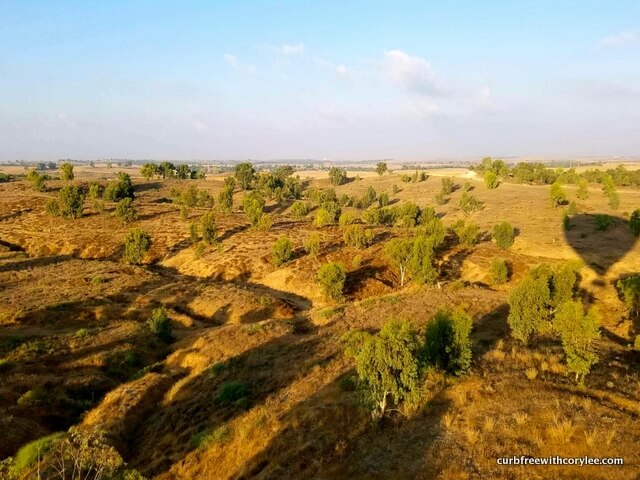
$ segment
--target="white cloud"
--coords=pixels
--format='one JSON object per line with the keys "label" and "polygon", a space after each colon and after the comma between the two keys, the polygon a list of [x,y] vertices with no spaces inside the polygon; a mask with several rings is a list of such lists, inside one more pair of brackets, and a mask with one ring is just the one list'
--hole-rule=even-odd
{"label": "white cloud", "polygon": [[196,130],[200,132],[205,132],[209,129],[208,124],[203,121],[198,119],[194,119],[192,122],[192,127]]}
{"label": "white cloud", "polygon": [[236,68],[238,67],[238,63],[237,59],[234,55],[228,54],[224,54],[224,56],[223,57],[226,62],[233,67]]}
{"label": "white cloud", "polygon": [[305,47],[303,43],[299,43],[294,45],[284,44],[281,46],[280,51],[283,55],[290,56],[300,56],[304,55],[305,51]]}
{"label": "white cloud", "polygon": [[618,47],[628,45],[633,43],[640,39],[640,30],[631,30],[629,31],[623,31],[611,36],[604,38],[600,40],[599,45],[602,48],[607,48]]}
{"label": "white cloud", "polygon": [[228,53],[223,55],[223,58],[225,62],[235,69],[244,71],[249,74],[252,75],[256,74],[257,70],[256,66],[249,64],[245,64],[240,62],[237,57]]}
{"label": "white cloud", "polygon": [[339,65],[335,67],[335,72],[340,76],[347,76],[351,73],[350,72],[349,68],[344,65]]}
{"label": "white cloud", "polygon": [[432,69],[431,64],[422,57],[412,56],[401,50],[390,50],[385,52],[385,56],[382,66],[388,77],[396,84],[400,86],[408,92],[414,94],[432,96],[442,96],[444,91],[437,81]]}

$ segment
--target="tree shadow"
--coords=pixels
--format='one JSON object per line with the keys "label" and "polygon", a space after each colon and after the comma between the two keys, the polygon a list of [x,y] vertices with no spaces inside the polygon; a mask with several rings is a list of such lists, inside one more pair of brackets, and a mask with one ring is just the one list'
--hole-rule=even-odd
{"label": "tree shadow", "polygon": [[347,272],[345,284],[344,294],[348,296],[355,296],[360,290],[366,284],[367,280],[375,278],[388,287],[392,288],[394,286],[388,280],[378,277],[380,273],[386,271],[385,267],[365,265],[353,271]]}
{"label": "tree shadow", "polygon": [[151,190],[159,190],[163,185],[163,183],[158,181],[146,181],[142,183],[138,183],[134,184],[134,193],[143,192]]}
{"label": "tree shadow", "polygon": [[10,262],[0,265],[0,272],[16,271],[23,270],[33,270],[34,268],[43,267],[49,265],[57,265],[66,261],[73,259],[74,257],[67,255],[53,255],[55,256],[30,258],[25,260]]}
{"label": "tree shadow", "polygon": [[507,318],[509,313],[509,308],[508,304],[504,303],[489,313],[482,315],[474,324],[472,334],[474,357],[480,357],[492,349],[498,340],[506,338],[509,334],[509,327],[507,322]]}
{"label": "tree shadow", "polygon": [[234,235],[245,231],[249,229],[252,226],[249,224],[242,224],[229,229],[225,230],[224,234],[218,237],[218,242],[222,242],[230,238]]}

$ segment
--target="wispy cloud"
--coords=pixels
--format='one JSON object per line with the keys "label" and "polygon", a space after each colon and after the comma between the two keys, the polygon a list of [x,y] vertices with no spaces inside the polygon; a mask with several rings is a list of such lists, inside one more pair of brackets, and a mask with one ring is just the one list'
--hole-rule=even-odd
{"label": "wispy cloud", "polygon": [[634,43],[640,39],[640,29],[638,30],[630,30],[618,32],[618,33],[601,39],[599,43],[599,48],[609,48],[625,46]]}
{"label": "wispy cloud", "polygon": [[241,70],[247,73],[252,75],[256,73],[258,69],[254,65],[242,63],[238,60],[236,56],[228,53],[223,55],[223,60],[233,68],[237,70]]}
{"label": "wispy cloud", "polygon": [[303,56],[306,50],[304,44],[300,43],[293,45],[288,44],[284,43],[279,49],[282,54],[288,56]]}
{"label": "wispy cloud", "polygon": [[433,71],[432,66],[427,60],[421,57],[411,55],[401,50],[388,50],[385,54],[382,66],[387,76],[395,83],[410,93],[415,94],[433,96],[441,96],[445,93],[444,89],[440,86]]}

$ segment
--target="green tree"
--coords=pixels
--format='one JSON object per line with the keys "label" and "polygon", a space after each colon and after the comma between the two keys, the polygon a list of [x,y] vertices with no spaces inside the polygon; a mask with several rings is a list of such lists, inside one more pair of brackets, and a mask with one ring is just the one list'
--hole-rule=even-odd
{"label": "green tree", "polygon": [[442,177],[441,182],[441,192],[443,196],[449,195],[452,193],[453,189],[453,181],[451,177]]}
{"label": "green tree", "polygon": [[389,197],[388,193],[384,192],[378,196],[378,202],[380,207],[384,207],[388,205],[390,200]]}
{"label": "green tree", "polygon": [[433,264],[435,239],[434,236],[417,235],[411,242],[411,256],[407,265],[407,269],[413,282],[420,284],[428,283],[430,284],[436,281],[438,274]]}
{"label": "green tree", "polygon": [[491,276],[492,282],[495,284],[501,284],[506,283],[509,279],[509,268],[506,261],[501,259],[494,259],[490,265],[489,271]]}
{"label": "green tree", "polygon": [[151,246],[152,242],[150,236],[142,230],[138,228],[131,228],[125,237],[124,248],[124,253],[123,258],[126,263],[136,264],[140,264]]}
{"label": "green tree", "polygon": [[172,178],[174,175],[175,167],[172,162],[164,161],[158,165],[158,172],[162,177],[164,179],[168,178]]}
{"label": "green tree", "polygon": [[256,226],[263,215],[263,210],[265,203],[264,198],[256,190],[244,196],[243,201],[243,208],[246,215],[248,219],[252,226]]}
{"label": "green tree", "polygon": [[81,189],[79,187],[71,185],[66,185],[60,189],[58,200],[60,208],[60,214],[66,218],[75,219],[83,215],[82,214],[84,204],[84,196]]}
{"label": "green tree", "polygon": [[588,181],[585,179],[580,179],[578,183],[578,185],[576,193],[577,198],[581,200],[585,200],[588,199],[589,195],[588,186]]}
{"label": "green tree", "polygon": [[387,166],[386,162],[378,162],[376,165],[376,171],[378,174],[379,175],[383,175],[387,170]]}
{"label": "green tree", "polygon": [[495,173],[491,171],[487,171],[484,175],[484,180],[485,184],[488,189],[494,189],[498,187],[500,182],[499,183],[498,177]]}
{"label": "green tree", "polygon": [[191,178],[191,170],[188,165],[184,164],[180,164],[177,168],[176,173],[177,178],[180,179],[187,179]]}
{"label": "green tree", "polygon": [[301,201],[295,201],[291,207],[289,212],[294,218],[301,219],[307,216],[310,209],[308,204]]}
{"label": "green tree", "polygon": [[70,182],[74,179],[73,164],[72,164],[68,162],[63,162],[65,163],[60,164],[59,171],[60,169],[60,178],[61,180]]}
{"label": "green tree", "polygon": [[471,364],[472,356],[472,342],[470,336],[472,325],[472,318],[461,309],[452,311],[441,308],[427,324],[425,332],[424,355],[425,362],[429,365],[443,370],[450,374],[457,375],[468,370]]}
{"label": "green tree", "polygon": [[470,247],[474,245],[478,242],[480,233],[478,225],[470,222],[468,223],[463,220],[461,220],[454,224],[453,229],[459,240],[461,244]]}
{"label": "green tree", "polygon": [[218,203],[220,210],[224,213],[231,213],[233,206],[233,196],[234,186],[226,183],[218,194]]}
{"label": "green tree", "polygon": [[558,308],[554,318],[553,326],[560,336],[567,359],[567,365],[570,371],[576,374],[576,379],[580,384],[584,384],[584,377],[590,372],[592,365],[597,362],[597,356],[593,349],[593,342],[600,336],[599,331],[600,326],[599,315],[595,309],[590,309],[586,315],[582,303],[577,301],[567,301]]}
{"label": "green tree", "polygon": [[162,306],[153,310],[147,322],[147,325],[150,331],[160,339],[164,341],[170,341],[172,338],[172,327],[166,307],[163,304]]}
{"label": "green tree", "polygon": [[312,233],[305,239],[304,244],[304,248],[307,253],[311,255],[317,255],[321,248],[321,242],[320,235],[316,233]]}
{"label": "green tree", "polygon": [[347,171],[343,168],[335,167],[331,167],[329,171],[329,178],[332,185],[337,186],[341,185],[346,182],[347,176]]}
{"label": "green tree", "polygon": [[370,409],[373,419],[379,419],[383,417],[389,404],[398,405],[403,402],[415,403],[418,399],[420,391],[422,374],[420,361],[421,347],[416,333],[406,321],[393,320],[386,323],[377,335],[361,334],[358,339],[360,345],[351,344],[347,346],[347,353],[355,357],[356,369],[359,379],[358,386],[365,402]]}
{"label": "green tree", "polygon": [[620,199],[616,189],[615,184],[611,176],[607,174],[603,176],[602,181],[602,189],[603,193],[608,200],[610,207],[615,210],[619,208],[620,203]]}
{"label": "green tree", "polygon": [[632,315],[636,315],[640,314],[640,274],[635,274],[617,281],[616,285],[628,310]]}
{"label": "green tree", "polygon": [[146,163],[142,166],[141,171],[141,173],[144,178],[148,181],[156,175],[158,174],[158,168],[156,164],[154,163]]}
{"label": "green tree", "polygon": [[293,245],[290,239],[286,237],[281,237],[277,239],[272,248],[272,255],[273,261],[275,266],[280,266],[288,262],[292,258],[293,252]]}
{"label": "green tree", "polygon": [[550,188],[550,199],[551,203],[554,208],[562,205],[567,202],[567,196],[559,181],[555,181]]}
{"label": "green tree", "polygon": [[41,192],[46,191],[46,181],[48,177],[44,174],[41,174],[34,169],[30,170],[26,177],[28,181],[30,181],[34,190]]}
{"label": "green tree", "polygon": [[202,239],[205,244],[211,245],[215,244],[217,239],[216,223],[216,219],[215,214],[212,210],[203,214],[200,220],[200,225],[202,233]]}
{"label": "green tree", "polygon": [[640,208],[633,211],[630,216],[629,222],[629,226],[631,231],[634,236],[639,237],[640,235]]}
{"label": "green tree", "polygon": [[320,267],[317,273],[317,279],[322,289],[325,296],[329,299],[337,301],[341,299],[346,278],[346,272],[342,263],[336,262],[330,262]]}
{"label": "green tree", "polygon": [[328,211],[324,208],[320,208],[316,211],[316,215],[314,221],[314,226],[321,227],[329,224],[334,221],[333,215]]}
{"label": "green tree", "polygon": [[391,263],[399,270],[400,276],[400,283],[402,287],[405,283],[405,279],[408,267],[413,255],[413,241],[410,239],[394,238],[386,243],[384,247],[384,253]]}
{"label": "green tree", "polygon": [[459,205],[463,212],[467,214],[482,210],[484,207],[484,203],[473,196],[466,191],[463,191],[460,200]]}
{"label": "green tree", "polygon": [[241,163],[236,165],[235,172],[235,177],[239,184],[242,190],[247,190],[250,188],[255,176],[255,171],[252,164],[248,162]]}
{"label": "green tree", "polygon": [[507,320],[511,330],[511,335],[516,339],[526,344],[533,333],[539,331],[544,330],[544,325],[548,318],[549,312],[549,306],[551,302],[551,295],[547,278],[543,276],[537,277],[527,275],[518,286],[514,288],[508,300],[510,308],[509,316]]}
{"label": "green tree", "polygon": [[118,179],[109,183],[105,189],[103,197],[106,200],[117,202],[124,198],[129,198],[134,199],[135,197],[132,182],[130,176],[124,172],[118,172]]}
{"label": "green tree", "polygon": [[505,221],[495,225],[493,229],[492,236],[493,240],[500,248],[505,250],[509,248],[514,243],[515,233],[514,227],[509,223]]}
{"label": "green tree", "polygon": [[137,212],[135,208],[132,204],[132,199],[127,197],[119,201],[116,206],[115,212],[115,216],[124,224],[130,223],[135,220],[137,216]]}
{"label": "green tree", "polygon": [[375,234],[372,229],[365,229],[358,225],[350,225],[344,229],[343,237],[345,245],[361,249],[364,249],[373,244]]}

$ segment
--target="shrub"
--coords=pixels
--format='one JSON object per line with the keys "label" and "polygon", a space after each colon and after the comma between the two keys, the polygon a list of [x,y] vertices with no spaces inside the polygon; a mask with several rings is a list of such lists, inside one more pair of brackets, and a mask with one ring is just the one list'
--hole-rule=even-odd
{"label": "shrub", "polygon": [[478,241],[479,237],[479,228],[477,224],[471,223],[467,223],[462,220],[453,225],[453,229],[461,243],[467,246],[471,246],[475,245]]}
{"label": "shrub", "polygon": [[321,249],[321,245],[320,234],[314,233],[308,236],[304,242],[304,248],[307,253],[311,255],[317,255]]}
{"label": "shrub", "polygon": [[616,285],[626,306],[632,314],[640,314],[640,274],[634,274],[618,281]]}
{"label": "shrub", "polygon": [[427,324],[425,334],[424,357],[427,364],[455,375],[462,373],[468,370],[471,364],[472,355],[470,334],[472,327],[471,317],[461,310],[451,311],[441,308]]}
{"label": "shrub", "polygon": [[384,207],[388,205],[390,200],[389,201],[389,197],[388,193],[384,192],[378,196],[378,202],[380,207]]}
{"label": "shrub", "polygon": [[448,201],[448,197],[444,194],[442,192],[438,192],[434,197],[435,202],[439,205],[445,205]]}
{"label": "shrub", "polygon": [[131,228],[125,237],[124,248],[124,253],[123,258],[126,263],[140,264],[151,246],[152,242],[150,236],[142,230],[138,228]]}
{"label": "shrub", "polygon": [[361,218],[363,222],[372,225],[378,225],[380,222],[380,216],[381,210],[378,208],[371,208],[366,210],[362,213]]}
{"label": "shrub", "polygon": [[16,473],[20,474],[33,465],[47,454],[51,449],[65,434],[64,432],[58,432],[40,438],[34,441],[28,443],[19,449],[14,458],[13,467]]}
{"label": "shrub", "polygon": [[494,172],[490,171],[487,171],[484,175],[484,180],[485,184],[488,189],[494,189],[498,187],[499,185],[499,181],[497,176]]}
{"label": "shrub", "polygon": [[60,215],[60,208],[59,203],[54,199],[52,199],[47,202],[45,209],[48,215],[56,217]]}
{"label": "shrub", "polygon": [[602,180],[602,189],[603,193],[607,198],[609,202],[610,207],[615,210],[619,208],[620,200],[619,195],[616,190],[614,181],[610,175],[605,175]]}
{"label": "shrub", "polygon": [[358,388],[374,419],[383,418],[389,403],[398,405],[402,402],[414,403],[419,398],[421,374],[420,361],[420,346],[416,333],[406,321],[393,320],[386,323],[377,335],[363,334],[348,336],[346,352],[355,357],[356,369],[358,376]]}
{"label": "shrub", "polygon": [[444,195],[449,195],[452,193],[453,189],[453,181],[451,177],[442,177],[441,184],[441,193]]}
{"label": "shrub", "polygon": [[530,275],[523,279],[521,283],[513,289],[508,301],[510,306],[510,312],[507,320],[511,330],[511,335],[516,339],[526,344],[533,333],[544,329],[543,325],[548,318],[551,295],[549,288],[547,277],[540,277],[536,278]]}
{"label": "shrub", "polygon": [[327,225],[333,222],[333,215],[328,211],[324,208],[319,208],[316,213],[316,216],[314,222],[314,226],[321,227]]}
{"label": "shrub", "polygon": [[484,203],[474,197],[467,192],[463,191],[459,204],[460,208],[462,209],[464,213],[469,214],[478,211],[482,210],[484,207]]}
{"label": "shrub", "polygon": [[238,381],[231,381],[222,385],[216,396],[216,401],[223,406],[231,403],[237,403],[249,395],[249,389],[247,385]]}
{"label": "shrub", "polygon": [[346,245],[362,249],[366,248],[373,244],[374,238],[374,233],[372,229],[364,229],[358,225],[350,226],[345,228],[343,237]]}
{"label": "shrub", "polygon": [[599,316],[593,308],[585,315],[582,303],[577,301],[568,301],[559,306],[554,318],[554,329],[559,333],[567,359],[567,365],[570,371],[576,374],[576,381],[583,385],[585,376],[590,372],[591,366],[597,362],[597,357],[592,348],[593,341],[599,337],[599,329],[600,325]]}
{"label": "shrub", "polygon": [[80,188],[76,186],[68,185],[61,188],[58,199],[59,209],[61,215],[66,218],[75,219],[81,216],[84,204],[84,197]]}
{"label": "shrub", "polygon": [[608,230],[610,226],[614,224],[614,220],[611,216],[604,214],[596,214],[595,218],[596,224],[596,231],[604,231]]}
{"label": "shrub", "polygon": [[284,264],[289,261],[292,257],[293,251],[293,247],[292,243],[290,239],[286,237],[279,237],[274,244],[272,249],[272,253],[273,261],[276,266],[280,266]]}
{"label": "shrub", "polygon": [[295,201],[290,210],[290,214],[295,218],[304,218],[308,214],[310,209],[309,204],[299,201]]}
{"label": "shrub", "polygon": [[376,165],[376,171],[378,174],[379,175],[383,175],[387,170],[387,166],[386,162],[378,162]]}
{"label": "shrub", "polygon": [[129,198],[134,199],[135,197],[130,176],[127,173],[121,172],[118,175],[118,179],[109,183],[105,189],[103,196],[103,199],[116,202],[124,198]]}
{"label": "shrub", "polygon": [[489,269],[492,281],[495,284],[502,284],[507,282],[509,278],[509,268],[506,261],[501,259],[497,259],[491,262],[490,269]]}
{"label": "shrub", "polygon": [[205,244],[210,245],[215,244],[217,239],[216,220],[215,214],[212,210],[203,214],[200,220],[200,226],[202,234],[202,240]]}
{"label": "shrub", "polygon": [[257,192],[255,191],[250,193],[243,198],[243,208],[246,215],[248,219],[252,226],[256,226],[263,214],[263,210],[265,203],[264,198]]}
{"label": "shrub", "polygon": [[355,214],[351,211],[346,211],[341,214],[339,218],[338,223],[340,227],[344,227],[352,224],[355,222],[356,218]]}
{"label": "shrub", "polygon": [[393,184],[392,187],[392,192],[394,195],[400,192],[400,188],[395,184]]}
{"label": "shrub", "polygon": [[337,186],[341,185],[346,182],[347,176],[346,169],[337,167],[332,167],[329,171],[329,175],[330,181],[332,185]]}
{"label": "shrub", "polygon": [[34,169],[29,172],[27,176],[27,180],[31,182],[33,187],[37,191],[42,192],[46,190],[46,180],[49,178],[45,174],[41,174]]}
{"label": "shrub", "polygon": [[553,207],[557,207],[566,203],[567,202],[567,198],[566,194],[561,185],[559,181],[555,181],[550,188],[550,200]]}
{"label": "shrub", "polygon": [[585,200],[589,197],[588,184],[587,180],[583,179],[579,179],[578,186],[576,194],[577,198],[581,200]]}
{"label": "shrub", "polygon": [[367,208],[373,204],[376,200],[378,196],[377,197],[377,193],[373,187],[369,186],[366,191],[361,201],[362,208]]}
{"label": "shrub", "polygon": [[225,184],[221,191],[219,192],[217,197],[219,209],[224,213],[231,213],[233,206],[233,196],[235,181],[233,181],[233,177],[228,177],[226,178],[232,180],[232,182],[227,182],[225,178]]}
{"label": "shrub", "polygon": [[344,266],[340,263],[334,262],[330,262],[318,268],[317,279],[322,289],[325,296],[329,299],[337,301],[341,299],[346,278],[346,274]]}
{"label": "shrub", "polygon": [[160,339],[164,341],[170,341],[172,337],[172,328],[166,307],[164,305],[153,310],[151,315],[147,322],[147,325],[150,331]]}
{"label": "shrub", "polygon": [[273,224],[272,216],[268,214],[264,214],[260,216],[260,217],[257,224],[256,224],[255,228],[260,231],[265,232],[270,230]]}
{"label": "shrub", "polygon": [[493,230],[492,237],[495,243],[502,249],[508,249],[514,242],[515,232],[514,228],[510,223],[506,222],[502,222],[494,226]]}
{"label": "shrub", "polygon": [[629,225],[631,231],[634,236],[639,237],[640,235],[640,208],[635,210],[634,210],[630,216]]}
{"label": "shrub", "polygon": [[190,240],[193,245],[197,244],[200,238],[199,235],[198,229],[198,225],[194,223],[190,223],[192,224],[189,224],[189,234]]}
{"label": "shrub", "polygon": [[137,216],[136,210],[132,204],[132,199],[127,197],[119,201],[116,206],[115,213],[116,217],[122,221],[125,224],[129,223],[135,220]]}
{"label": "shrub", "polygon": [[64,181],[70,181],[74,179],[73,165],[71,163],[65,162],[59,166],[60,174],[60,179]]}

